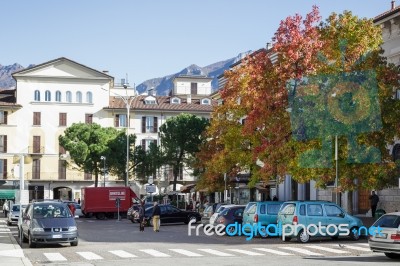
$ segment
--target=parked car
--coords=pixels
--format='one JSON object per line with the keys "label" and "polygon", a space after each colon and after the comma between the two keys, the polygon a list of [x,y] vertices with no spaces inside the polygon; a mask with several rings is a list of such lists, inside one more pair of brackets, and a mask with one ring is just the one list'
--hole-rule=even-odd
{"label": "parked car", "polygon": [[23,214],[21,224],[18,229],[22,231],[23,242],[29,242],[29,247],[34,248],[38,244],[69,243],[73,246],[78,246],[78,229],[75,220],[66,204],[59,202],[49,201],[47,202],[36,202],[28,204]]}
{"label": "parked car", "polygon": [[[8,214],[7,221],[7,225],[17,224],[20,214],[20,204],[13,204],[11,210]],[[22,205],[22,209],[24,210],[25,209],[27,205]]]}
{"label": "parked car", "polygon": [[400,259],[400,212],[395,212],[391,213],[385,214],[378,219],[373,225],[373,226],[381,228],[381,234],[370,235],[368,241],[370,249],[374,252],[383,252],[388,258],[393,259]]}
{"label": "parked car", "polygon": [[225,227],[224,228],[230,224],[236,224],[234,223],[242,224],[243,215],[246,205],[234,205],[225,208],[221,211],[219,213],[213,224],[214,227],[221,224]]}
{"label": "parked car", "polygon": [[201,223],[205,225],[210,223],[210,219],[211,217],[220,206],[225,205],[227,205],[224,203],[212,203],[214,204],[210,204],[204,211],[202,215],[201,222]]}
{"label": "parked car", "polygon": [[[246,206],[243,216],[243,225],[247,224],[253,226],[253,224],[259,224],[263,226],[263,228],[271,224],[277,224],[277,219],[279,210],[283,203],[278,201],[262,201],[260,202],[249,202]],[[262,232],[257,232],[257,234],[265,238],[268,234],[262,228]],[[251,229],[247,226],[243,228],[247,232]]]}
{"label": "parked car", "polygon": [[[191,220],[195,220],[197,222],[196,223],[200,221],[201,217],[200,213],[192,211],[184,211],[170,205],[159,205],[160,207],[161,212],[160,219],[161,224],[172,223],[183,223],[188,224]],[[145,218],[147,219],[148,225],[148,226],[152,226],[152,219],[150,219],[152,215],[153,207],[154,206],[150,206],[145,209]]]}
{"label": "parked car", "polygon": [[[141,204],[134,204],[128,209],[127,214],[127,219],[131,221],[133,223],[138,222],[139,217],[139,213],[138,213],[140,205]],[[152,206],[154,205],[151,203],[145,203],[144,207],[145,209]]]}
{"label": "parked car", "polygon": [[[348,236],[353,240],[359,240],[360,236],[358,230],[363,224],[361,220],[348,214],[340,207],[334,203],[326,201],[291,201],[283,203],[278,214],[278,221],[283,225],[301,225],[306,228],[310,225],[318,225],[320,221],[323,226],[332,225],[337,227],[340,225],[346,224],[346,226],[342,226],[343,229],[347,229],[349,233]],[[301,226],[297,226],[296,230],[291,230],[290,228],[286,228],[284,241],[289,241],[293,238],[297,238],[298,242],[305,243],[310,240],[310,236],[306,230],[303,230]],[[315,233],[315,236],[323,236],[310,227],[310,233]],[[339,231],[338,234],[330,236],[329,234],[326,235],[335,239],[339,237]],[[330,229],[334,229],[331,226]]]}
{"label": "parked car", "polygon": [[211,216],[209,220],[209,225],[210,223],[213,227],[215,221],[217,218],[220,212],[221,212],[226,208],[230,206],[236,206],[233,204],[220,204],[216,209],[212,216]]}
{"label": "parked car", "polygon": [[72,203],[73,205],[74,203],[75,209],[75,217],[80,217],[84,216],[82,212],[82,210],[81,205],[74,201],[62,201],[63,203],[67,205]]}

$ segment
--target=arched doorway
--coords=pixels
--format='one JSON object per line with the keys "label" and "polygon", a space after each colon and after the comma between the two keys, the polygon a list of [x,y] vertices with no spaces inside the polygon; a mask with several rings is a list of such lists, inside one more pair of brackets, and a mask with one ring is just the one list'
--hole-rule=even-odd
{"label": "arched doorway", "polygon": [[71,201],[73,200],[72,189],[68,187],[57,187],[53,189],[53,197],[54,199],[67,200]]}

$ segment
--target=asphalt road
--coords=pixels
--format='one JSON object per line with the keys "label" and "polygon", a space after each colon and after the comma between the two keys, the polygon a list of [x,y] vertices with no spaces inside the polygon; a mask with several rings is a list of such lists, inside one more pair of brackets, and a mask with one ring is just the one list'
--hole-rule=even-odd
{"label": "asphalt road", "polygon": [[[22,246],[25,256],[35,265],[126,265],[203,265],[207,264],[230,265],[253,265],[271,263],[282,265],[322,265],[336,265],[340,264],[363,265],[371,263],[394,263],[382,254],[374,254],[369,250],[366,238],[356,242],[345,239],[334,240],[328,239],[313,239],[310,243],[301,244],[294,241],[284,242],[279,238],[257,238],[247,241],[244,236],[239,237],[217,236],[207,236],[203,233],[198,236],[188,236],[188,226],[183,224],[167,225],[162,225],[158,234],[149,227],[145,227],[145,232],[140,232],[138,224],[133,224],[126,219],[121,221],[111,220],[82,219],[77,219],[79,234],[79,244],[76,248],[65,244],[41,245],[31,250],[24,242]],[[16,234],[16,226],[11,226],[11,230]]]}

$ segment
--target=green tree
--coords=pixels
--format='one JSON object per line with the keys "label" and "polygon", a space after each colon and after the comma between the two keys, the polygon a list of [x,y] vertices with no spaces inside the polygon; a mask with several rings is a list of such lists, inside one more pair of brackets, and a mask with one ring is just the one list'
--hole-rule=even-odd
{"label": "green tree", "polygon": [[148,150],[144,150],[141,145],[135,148],[135,172],[136,176],[141,183],[144,184],[148,182],[148,176],[156,176],[157,171],[159,170],[161,166],[165,164],[165,158],[159,146],[153,143],[151,143]]}
{"label": "green tree", "polygon": [[174,175],[173,189],[175,192],[177,179],[179,173],[179,169],[193,156],[199,151],[199,146],[204,140],[202,134],[208,124],[208,120],[204,118],[201,118],[191,114],[183,113],[177,116],[169,118],[160,128],[160,136],[162,149],[165,155],[165,163],[173,167],[173,177]]}
{"label": "green tree", "polygon": [[64,135],[59,135],[59,144],[68,151],[75,165],[82,171],[89,173],[93,173],[95,176],[95,186],[98,187],[98,177],[102,167],[101,159],[100,158],[105,155],[109,158],[113,156],[110,153],[109,146],[110,142],[114,140],[118,135],[118,131],[114,128],[110,127],[104,128],[97,124],[75,123],[65,130]]}

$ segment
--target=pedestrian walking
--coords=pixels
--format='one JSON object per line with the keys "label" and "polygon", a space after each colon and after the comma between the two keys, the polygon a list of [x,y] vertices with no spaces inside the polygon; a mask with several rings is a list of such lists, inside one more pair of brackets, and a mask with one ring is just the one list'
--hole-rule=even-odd
{"label": "pedestrian walking", "polygon": [[152,211],[153,223],[153,229],[155,232],[159,232],[160,222],[160,218],[161,210],[158,204],[158,202],[154,202],[153,213]]}
{"label": "pedestrian walking", "polygon": [[140,231],[143,232],[144,232],[145,222],[146,224],[145,214],[144,203],[142,200],[138,211],[139,217]]}
{"label": "pedestrian walking", "polygon": [[369,198],[371,207],[372,215],[373,219],[375,216],[375,214],[379,200],[379,197],[380,196],[376,195],[375,191],[372,191],[372,194]]}

